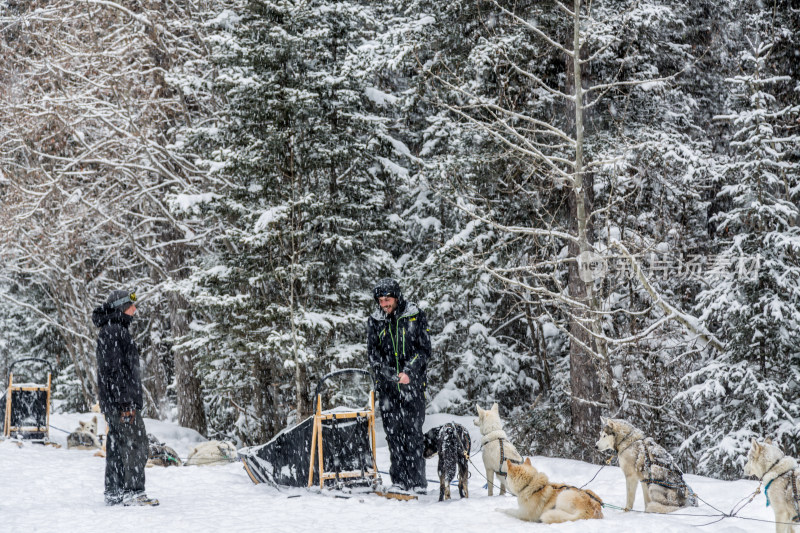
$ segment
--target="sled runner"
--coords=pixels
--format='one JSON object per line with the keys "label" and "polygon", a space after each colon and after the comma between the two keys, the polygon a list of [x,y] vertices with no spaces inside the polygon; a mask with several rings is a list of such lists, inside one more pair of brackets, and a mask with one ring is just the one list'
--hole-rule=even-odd
{"label": "sled runner", "polygon": [[377,470],[375,451],[375,401],[370,378],[370,388],[367,406],[363,408],[341,407],[326,410],[322,410],[323,394],[332,395],[325,385],[332,378],[347,375],[359,375],[369,377],[369,372],[357,369],[346,369],[328,374],[321,379],[316,390],[316,413],[296,426],[285,429],[266,444],[241,449],[238,453],[252,482],[295,487],[343,488],[363,487],[370,491],[379,486],[380,476]]}
{"label": "sled runner", "polygon": [[[9,368],[8,387],[0,405],[0,411],[2,411],[3,433],[4,438],[14,438],[40,442],[49,442],[49,422],[52,370],[51,364],[47,360],[36,358],[26,358],[15,361]],[[16,365],[24,362],[33,362],[46,364],[48,368],[46,384],[15,383],[13,370]]]}

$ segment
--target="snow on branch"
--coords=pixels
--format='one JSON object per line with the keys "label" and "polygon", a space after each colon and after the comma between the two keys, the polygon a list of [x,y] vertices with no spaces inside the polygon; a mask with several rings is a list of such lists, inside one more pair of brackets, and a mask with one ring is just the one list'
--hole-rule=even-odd
{"label": "snow on branch", "polygon": [[608,247],[619,249],[624,257],[629,261],[633,268],[637,277],[656,304],[666,313],[668,317],[673,317],[681,324],[697,336],[704,345],[709,345],[720,352],[724,351],[724,346],[713,334],[705,329],[698,319],[679,310],[664,300],[662,296],[656,291],[644,274],[639,263],[621,242],[612,239]]}
{"label": "snow on branch", "polygon": [[535,26],[502,6],[496,0],[492,0],[492,3],[503,13],[511,17],[552,46],[572,58],[575,57],[574,51],[568,49],[559,43]]}

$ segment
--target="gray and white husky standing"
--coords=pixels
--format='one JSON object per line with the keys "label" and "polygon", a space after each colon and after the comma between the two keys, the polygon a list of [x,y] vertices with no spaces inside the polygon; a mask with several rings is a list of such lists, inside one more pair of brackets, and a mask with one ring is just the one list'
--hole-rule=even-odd
{"label": "gray and white husky standing", "polygon": [[603,426],[596,446],[599,451],[611,450],[617,454],[620,466],[625,476],[627,493],[625,510],[632,509],[635,499],[636,487],[640,482],[645,505],[646,512],[669,513],[681,508],[698,505],[696,496],[683,479],[682,473],[669,453],[652,439],[644,436],[643,432],[624,420],[601,418]]}
{"label": "gray and white husky standing", "polygon": [[522,458],[508,438],[502,427],[502,422],[499,416],[499,408],[496,402],[488,411],[477,405],[478,418],[474,419],[474,424],[480,428],[481,435],[482,455],[488,483],[488,495],[493,496],[493,482],[495,474],[497,474],[500,487],[500,495],[504,495],[506,491],[507,459],[517,464],[522,464]]}
{"label": "gray and white husky standing", "polygon": [[791,533],[798,530],[797,526],[790,525],[794,522],[800,525],[800,469],[796,460],[786,455],[768,439],[763,443],[759,443],[753,438],[744,471],[745,475],[754,475],[764,484],[768,505],[772,507],[775,516],[776,526],[776,533]]}

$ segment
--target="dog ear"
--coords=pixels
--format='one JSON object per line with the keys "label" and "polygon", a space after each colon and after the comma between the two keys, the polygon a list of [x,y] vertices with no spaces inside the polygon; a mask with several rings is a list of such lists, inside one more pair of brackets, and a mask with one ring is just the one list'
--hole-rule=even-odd
{"label": "dog ear", "polygon": [[530,458],[531,457],[526,457],[524,464],[531,465],[532,465]]}
{"label": "dog ear", "polygon": [[758,441],[754,438],[752,438],[751,443],[751,448],[755,450],[757,450],[761,448],[761,446]]}
{"label": "dog ear", "polygon": [[606,425],[608,424],[609,419],[606,417],[601,416],[601,424],[605,426]]}
{"label": "dog ear", "polygon": [[769,445],[773,445],[773,441],[772,441],[771,437],[767,437],[765,440],[765,444]]}
{"label": "dog ear", "polygon": [[477,412],[479,416],[482,416],[484,412],[484,410],[479,406],[481,405],[476,405]]}
{"label": "dog ear", "polygon": [[97,425],[98,421],[96,416],[94,416],[92,420],[93,424],[96,425]]}
{"label": "dog ear", "polygon": [[85,429],[87,424],[87,423],[83,421],[79,421],[79,426],[81,430]]}
{"label": "dog ear", "polygon": [[497,403],[494,403],[491,408],[491,412],[492,411],[496,413],[499,414],[499,407]]}

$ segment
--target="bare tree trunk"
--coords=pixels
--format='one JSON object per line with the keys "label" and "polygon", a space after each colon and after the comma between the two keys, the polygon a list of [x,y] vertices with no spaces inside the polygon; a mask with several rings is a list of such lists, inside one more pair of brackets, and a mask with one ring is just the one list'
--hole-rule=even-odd
{"label": "bare tree trunk", "polygon": [[[181,426],[193,429],[205,435],[207,430],[207,424],[204,407],[202,383],[195,373],[192,355],[189,351],[173,348],[177,399],[178,417]],[[170,293],[169,298],[169,307],[172,338],[179,338],[188,333],[188,322],[186,317],[187,301],[177,293]]]}
{"label": "bare tree trunk", "polygon": [[593,191],[590,183],[585,183],[583,151],[584,137],[584,118],[581,53],[581,35],[580,20],[581,0],[574,0],[574,6],[572,76],[575,118],[575,163],[573,183],[569,201],[573,230],[577,235],[578,243],[570,242],[569,255],[577,260],[569,265],[569,295],[583,306],[573,308],[570,320],[570,380],[572,397],[571,408],[573,430],[580,441],[588,442],[592,439],[600,420],[602,395],[597,368],[593,360],[596,349],[589,321],[596,320],[592,313],[595,303],[592,292],[593,282],[584,282],[580,275],[578,256],[591,250],[589,220],[588,214],[591,210]]}
{"label": "bare tree trunk", "polygon": [[[309,394],[308,373],[305,361],[301,360],[299,353],[299,341],[297,331],[297,321],[296,312],[298,303],[297,286],[295,270],[298,260],[298,244],[293,230],[291,236],[291,277],[289,281],[290,313],[292,336],[293,357],[295,365],[295,384],[297,421],[301,421],[311,414],[312,409]],[[290,154],[290,170],[292,178],[292,215],[291,220],[292,228],[299,226],[295,209],[294,194],[296,190],[297,177],[294,166],[294,152],[292,147]]]}
{"label": "bare tree trunk", "polygon": [[[173,348],[173,352],[178,415],[179,425],[193,429],[205,435],[207,431],[207,423],[204,406],[204,394],[201,380],[197,377],[191,351]],[[171,333],[172,339],[178,339],[188,334],[189,329],[187,317],[188,302],[178,292],[170,292],[168,298],[168,305]],[[180,245],[169,246],[166,256],[166,270],[173,279],[180,279],[185,271],[185,259],[184,248]]]}
{"label": "bare tree trunk", "polygon": [[540,383],[542,387],[542,391],[550,391],[552,384],[550,367],[548,362],[544,337],[541,324],[533,318],[530,305],[526,303],[525,308],[525,317],[531,337],[532,349],[541,361],[542,365],[542,377]]}

